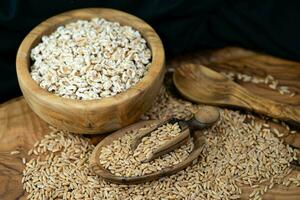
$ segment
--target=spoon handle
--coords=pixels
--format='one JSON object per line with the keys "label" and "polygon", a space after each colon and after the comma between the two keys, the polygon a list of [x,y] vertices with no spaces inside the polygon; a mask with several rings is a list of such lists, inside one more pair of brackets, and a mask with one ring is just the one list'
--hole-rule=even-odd
{"label": "spoon handle", "polygon": [[180,126],[182,131],[179,135],[170,141],[161,146],[154,150],[153,151],[150,155],[150,156],[143,160],[143,162],[148,162],[164,154],[166,154],[172,151],[182,145],[186,143],[194,132],[201,129],[210,127],[211,126],[219,119],[220,115],[219,111],[216,107],[210,106],[203,106],[199,111],[194,114],[193,118],[187,121],[184,121],[178,120]]}
{"label": "spoon handle", "polygon": [[176,87],[182,95],[191,100],[199,103],[203,103],[211,105],[239,107],[247,109],[275,118],[285,121],[300,127],[300,106],[295,106],[274,101],[257,95],[238,84],[232,81],[221,74],[204,66],[191,64],[189,65],[184,65],[176,69],[173,78]]}
{"label": "spoon handle", "polygon": [[236,84],[235,90],[231,96],[229,97],[238,102],[241,106],[259,113],[275,118],[285,121],[289,123],[300,127],[300,107],[296,106],[292,106],[287,104],[283,104],[263,97],[257,95],[245,89],[237,84]]}
{"label": "spoon handle", "polygon": [[213,106],[204,106],[198,110],[190,120],[184,122],[190,130],[191,132],[192,133],[197,130],[204,129],[202,128],[207,128],[213,125],[219,119],[220,115],[218,108]]}
{"label": "spoon handle", "polygon": [[182,145],[187,143],[189,141],[190,137],[190,133],[189,129],[185,129],[185,130],[180,133],[180,134],[170,141],[162,145],[156,149],[151,153],[149,157],[145,158],[142,162],[149,162],[154,159],[160,156],[168,153],[174,150]]}
{"label": "spoon handle", "polygon": [[142,138],[147,136],[152,132],[154,131],[159,127],[165,124],[173,118],[169,117],[164,119],[163,119],[157,124],[156,124],[149,128],[147,128],[143,131],[140,132],[135,138],[131,145],[131,149],[134,151],[140,143],[142,139]]}

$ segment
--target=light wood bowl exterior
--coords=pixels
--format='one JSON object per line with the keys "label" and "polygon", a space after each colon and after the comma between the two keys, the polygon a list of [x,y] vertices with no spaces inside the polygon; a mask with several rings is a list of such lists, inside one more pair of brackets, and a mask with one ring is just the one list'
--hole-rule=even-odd
{"label": "light wood bowl exterior", "polygon": [[[51,125],[60,129],[76,133],[87,134],[91,134],[104,133],[116,130],[128,125],[138,120],[145,111],[150,108],[151,104],[158,93],[163,81],[165,70],[165,59],[163,46],[159,37],[156,33],[147,23],[136,17],[126,13],[112,9],[100,8],[87,8],[66,12],[50,18],[40,24],[29,33],[23,41],[18,50],[16,61],[17,74],[20,87],[27,102],[32,109],[38,116]],[[31,49],[39,43],[43,35],[48,35],[57,29],[57,27],[80,19],[84,19],[88,20],[95,17],[104,18],[110,21],[116,21],[123,25],[129,25],[139,31],[146,40],[148,45],[152,52],[152,62],[148,72],[140,82],[126,91],[112,97],[109,97],[98,100],[76,100],[59,97],[43,89],[32,79],[29,71],[31,62],[30,57]]]}

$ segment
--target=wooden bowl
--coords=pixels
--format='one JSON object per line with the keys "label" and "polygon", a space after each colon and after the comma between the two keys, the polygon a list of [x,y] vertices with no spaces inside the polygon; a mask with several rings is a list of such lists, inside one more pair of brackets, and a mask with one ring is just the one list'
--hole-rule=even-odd
{"label": "wooden bowl", "polygon": [[[38,116],[51,125],[60,129],[76,133],[89,134],[105,133],[119,129],[138,120],[145,111],[150,108],[151,104],[158,93],[163,81],[165,70],[165,59],[163,46],[159,37],[152,27],[140,19],[127,13],[111,9],[97,8],[87,8],[66,12],[50,18],[40,24],[31,31],[25,38],[21,44],[17,53],[16,64],[17,75],[20,87],[27,102],[32,109]],[[152,62],[148,72],[137,84],[126,91],[114,96],[96,100],[77,100],[59,97],[43,89],[31,78],[30,71],[31,60],[30,55],[31,49],[39,43],[43,35],[48,35],[54,31],[59,26],[81,19],[89,20],[96,17],[104,18],[110,21],[118,22],[122,25],[128,25],[139,31],[146,40],[148,45],[152,52]]]}

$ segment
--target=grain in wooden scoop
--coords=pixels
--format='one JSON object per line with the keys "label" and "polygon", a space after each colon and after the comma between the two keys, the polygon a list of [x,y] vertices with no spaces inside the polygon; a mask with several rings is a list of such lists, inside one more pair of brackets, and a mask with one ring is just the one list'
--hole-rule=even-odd
{"label": "grain in wooden scoop", "polygon": [[163,125],[156,130],[152,132],[149,136],[143,137],[141,142],[133,152],[131,145],[134,140],[134,136],[139,132],[144,130],[138,129],[136,133],[128,133],[123,137],[119,138],[109,145],[104,147],[102,147],[99,159],[101,165],[112,173],[118,176],[123,176],[128,177],[145,175],[162,170],[163,169],[177,164],[181,162],[187,158],[193,149],[193,142],[190,140],[187,144],[180,147],[171,152],[157,158],[152,161],[148,162],[142,162],[146,159],[150,157],[154,150],[165,144],[166,142],[170,141],[180,134],[181,130],[177,123],[173,124],[166,123],[168,124]]}

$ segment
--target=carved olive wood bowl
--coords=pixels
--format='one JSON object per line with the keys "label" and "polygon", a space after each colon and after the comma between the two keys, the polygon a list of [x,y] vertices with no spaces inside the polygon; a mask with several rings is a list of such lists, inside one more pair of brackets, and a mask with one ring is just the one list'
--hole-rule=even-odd
{"label": "carved olive wood bowl", "polygon": [[[25,98],[30,107],[38,116],[51,125],[60,129],[82,134],[89,134],[104,133],[116,130],[128,125],[138,120],[145,111],[150,108],[151,104],[158,93],[163,81],[165,69],[165,59],[163,46],[159,37],[152,27],[140,19],[127,13],[111,9],[97,8],[90,8],[71,11],[60,14],[50,18],[40,24],[31,31],[25,38],[20,46],[17,54],[16,63],[17,74],[20,87]],[[118,22],[122,25],[128,25],[139,31],[146,40],[148,45],[152,52],[152,62],[148,72],[137,84],[126,91],[114,96],[96,100],[76,100],[59,97],[43,89],[31,78],[30,71],[31,60],[30,55],[31,49],[39,43],[43,35],[48,35],[55,31],[57,27],[81,19],[88,20],[97,17],[104,18],[110,21]]]}

